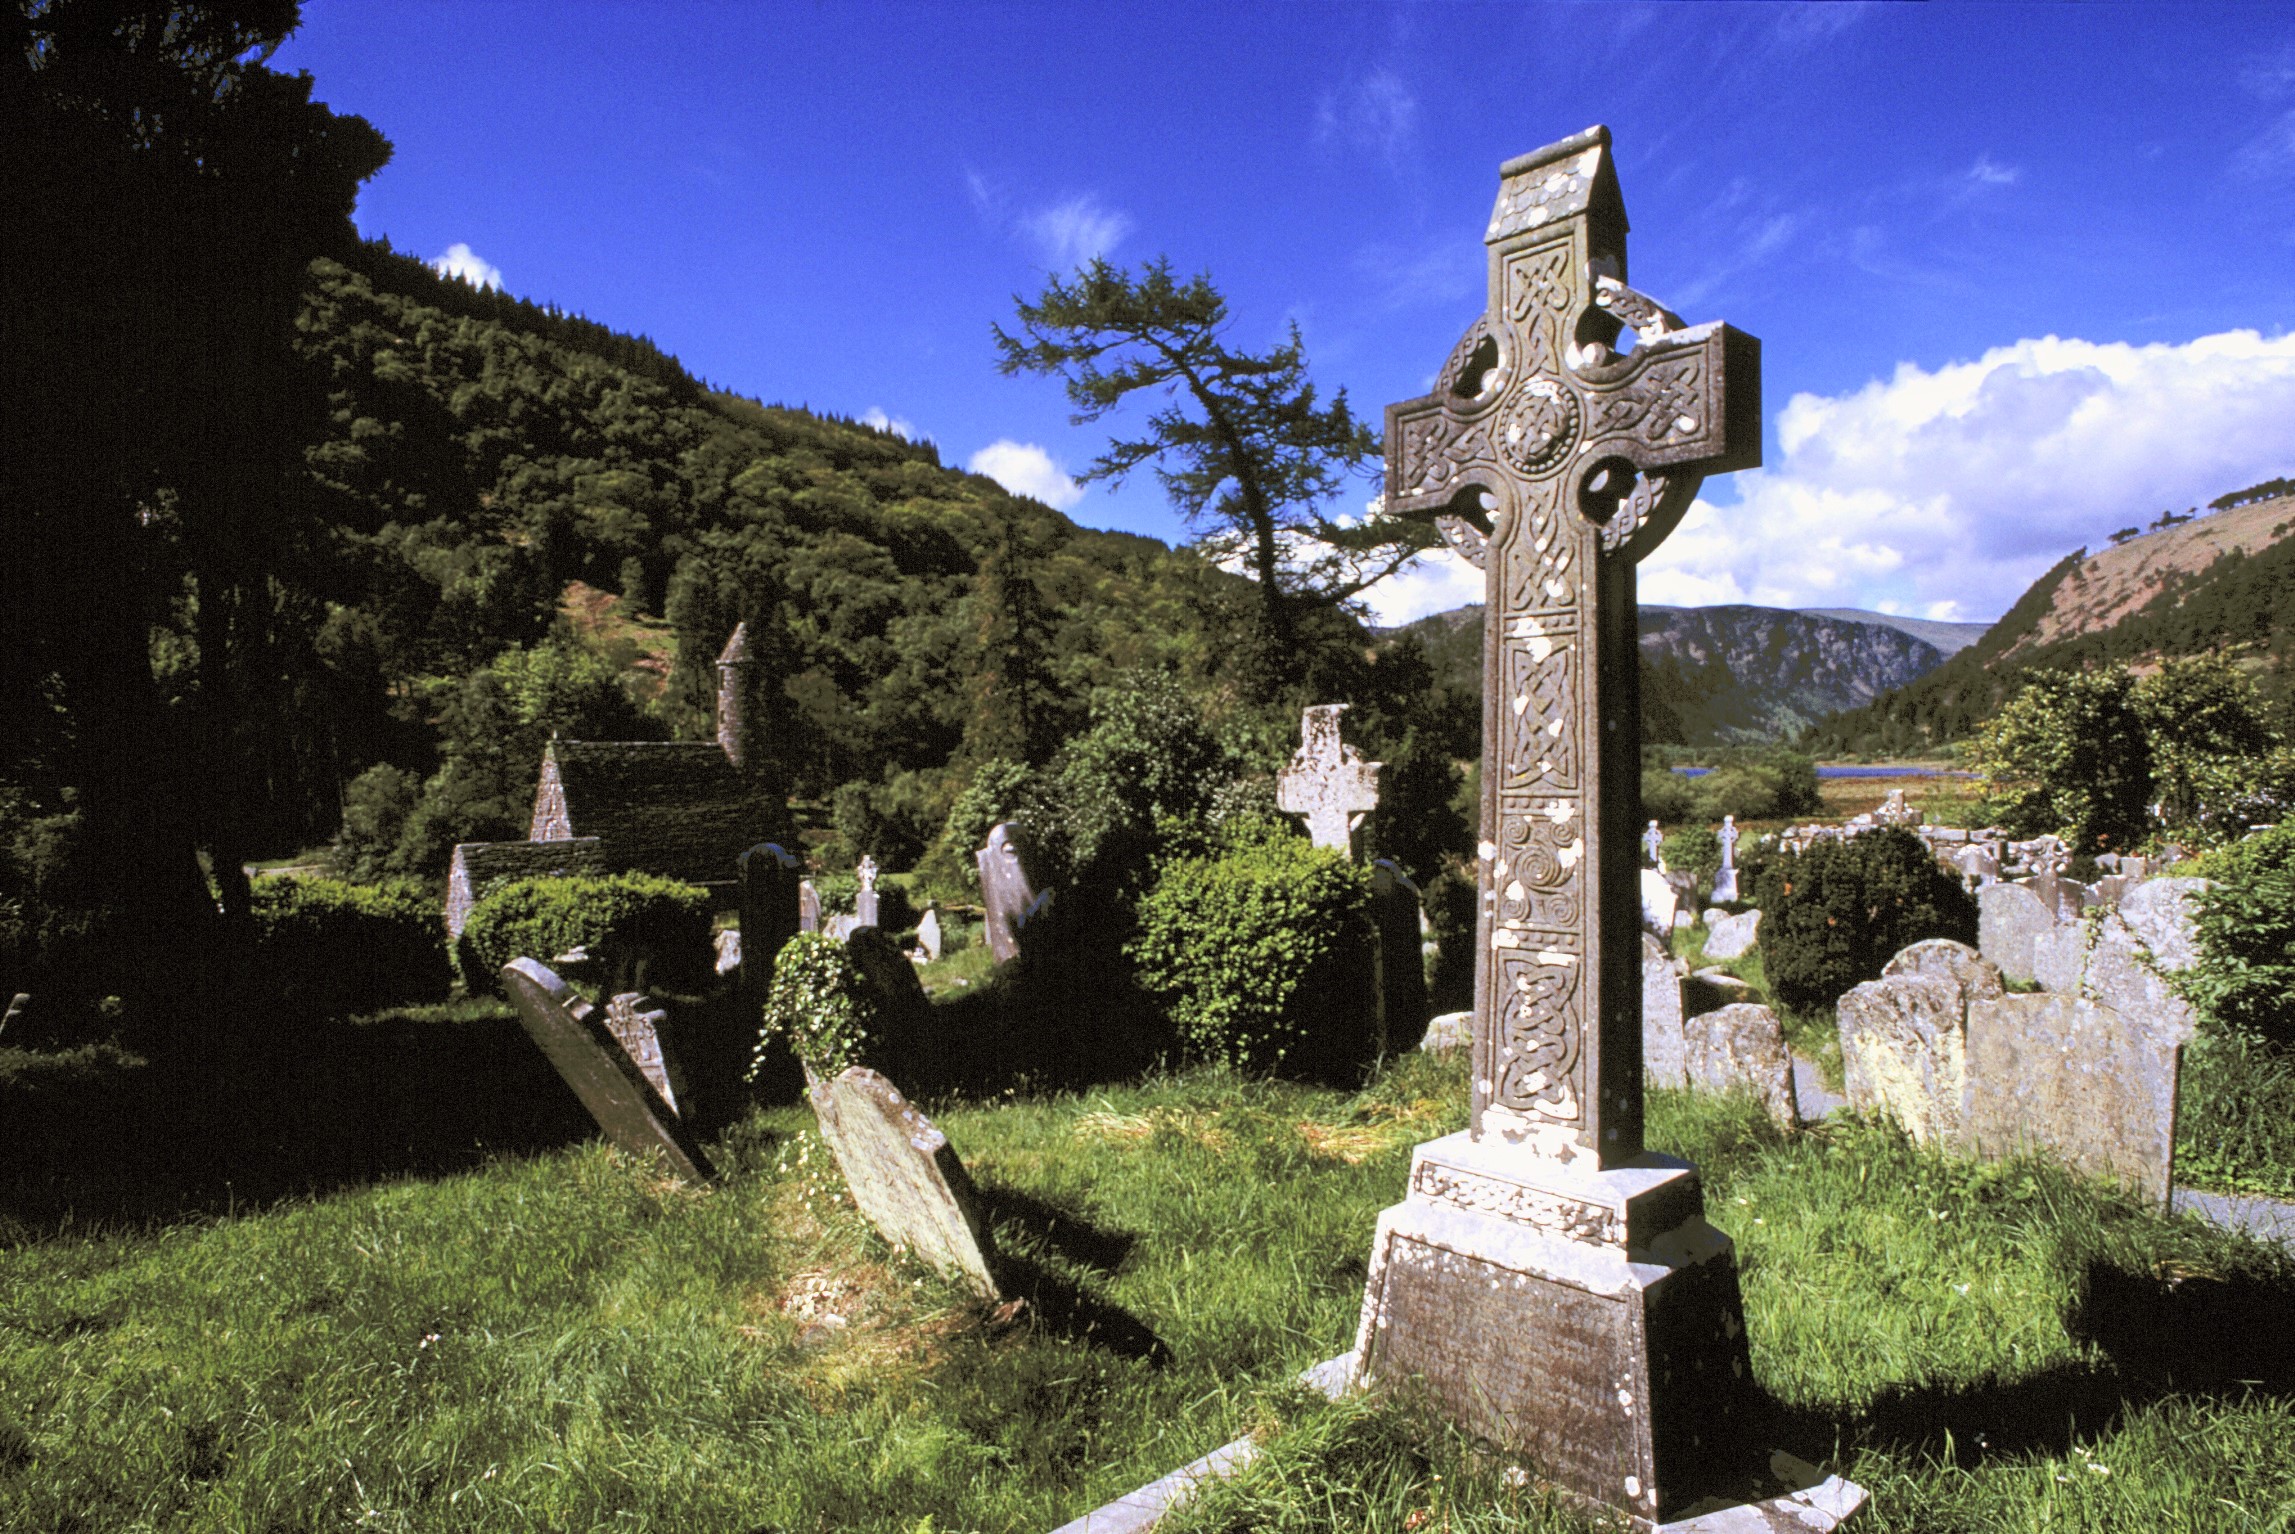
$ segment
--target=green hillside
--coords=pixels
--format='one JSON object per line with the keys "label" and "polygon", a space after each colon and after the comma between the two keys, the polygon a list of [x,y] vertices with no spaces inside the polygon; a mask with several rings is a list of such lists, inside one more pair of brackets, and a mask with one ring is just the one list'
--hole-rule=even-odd
{"label": "green hillside", "polygon": [[2094,591],[2118,548],[2092,561],[2086,549],[2076,550],[2044,574],[1984,637],[1918,681],[1816,724],[1804,742],[1817,753],[1899,754],[1921,752],[1965,738],[2037,671],[2148,663],[2166,657],[2215,652],[2236,655],[2268,699],[2285,704],[2295,689],[2287,658],[2295,651],[2295,540],[2283,536],[2295,523],[2295,504],[2272,506],[2285,492],[2269,484],[2219,498],[2219,514],[2233,508],[2252,508],[2261,533],[2251,546],[2214,551],[2196,541],[2208,524],[2162,529],[2154,538],[2180,538],[2205,556],[2154,562],[2135,593]]}

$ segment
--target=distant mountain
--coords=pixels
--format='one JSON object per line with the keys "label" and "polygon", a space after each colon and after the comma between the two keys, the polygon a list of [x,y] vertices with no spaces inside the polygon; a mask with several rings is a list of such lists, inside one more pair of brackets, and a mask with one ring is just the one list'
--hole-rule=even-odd
{"label": "distant mountain", "polygon": [[1933,748],[1965,737],[2037,670],[2137,663],[2215,649],[2239,648],[2249,659],[2266,694],[2286,699],[2295,688],[2295,536],[2295,495],[2278,482],[2219,498],[2215,514],[2158,523],[2148,534],[2129,529],[2099,554],[2077,549],[2043,575],[1999,622],[1941,666],[1899,690],[1821,722],[1810,738],[1815,750],[1893,754]]}
{"label": "distant mountain", "polygon": [[1934,646],[1947,658],[1974,643],[1993,626],[1988,622],[1957,622],[1916,618],[1858,609],[1800,609],[1807,616],[1892,627]]}
{"label": "distant mountain", "polygon": [[[1966,644],[1958,629],[1984,627],[1889,619],[1875,613],[1846,617],[1742,605],[1690,608],[1647,605],[1640,609],[1644,740],[1696,746],[1781,740],[1821,717],[1856,706],[1915,680],[1944,661],[1945,649],[1907,629],[1908,623],[1951,631],[1945,637]],[[1480,690],[1483,607],[1477,604],[1426,617],[1405,628],[1419,637],[1439,677],[1467,690]]]}

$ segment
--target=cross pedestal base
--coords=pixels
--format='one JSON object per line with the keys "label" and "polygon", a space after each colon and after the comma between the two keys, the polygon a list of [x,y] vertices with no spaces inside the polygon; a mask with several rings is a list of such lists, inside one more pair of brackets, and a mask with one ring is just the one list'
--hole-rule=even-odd
{"label": "cross pedestal base", "polygon": [[1732,1242],[1704,1220],[1698,1175],[1688,1163],[1654,1154],[1611,1170],[1579,1169],[1495,1140],[1476,1142],[1463,1131],[1417,1147],[1406,1201],[1383,1212],[1377,1228],[1354,1360],[1357,1382],[1424,1391],[1433,1405],[1481,1439],[1534,1465],[1559,1486],[1652,1527],[1731,1479],[1750,1449],[1742,1440],[1753,1390]]}

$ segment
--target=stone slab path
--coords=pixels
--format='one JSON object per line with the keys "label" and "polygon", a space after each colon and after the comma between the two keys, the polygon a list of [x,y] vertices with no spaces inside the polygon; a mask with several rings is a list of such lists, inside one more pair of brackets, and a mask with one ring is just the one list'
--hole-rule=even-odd
{"label": "stone slab path", "polygon": [[2218,1194],[2190,1188],[2177,1188],[2173,1195],[2173,1206],[2179,1211],[2195,1213],[2214,1223],[2244,1230],[2260,1239],[2295,1248],[2295,1204],[2262,1197]]}

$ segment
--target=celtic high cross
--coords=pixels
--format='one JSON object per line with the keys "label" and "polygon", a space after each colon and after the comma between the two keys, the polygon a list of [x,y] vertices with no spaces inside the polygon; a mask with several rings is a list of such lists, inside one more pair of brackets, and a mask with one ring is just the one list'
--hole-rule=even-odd
{"label": "celtic high cross", "polygon": [[1449,542],[1486,572],[1484,751],[1472,1135],[1522,1143],[1557,1159],[1614,1168],[1642,1152],[1639,894],[1639,718],[1635,563],[1670,533],[1706,475],[1760,462],[1759,342],[1720,322],[1693,327],[1626,285],[1626,219],[1603,127],[1503,165],[1500,198],[1488,231],[1489,306],[1452,351],[1432,394],[1387,409],[1387,509],[1435,517]]}

